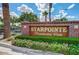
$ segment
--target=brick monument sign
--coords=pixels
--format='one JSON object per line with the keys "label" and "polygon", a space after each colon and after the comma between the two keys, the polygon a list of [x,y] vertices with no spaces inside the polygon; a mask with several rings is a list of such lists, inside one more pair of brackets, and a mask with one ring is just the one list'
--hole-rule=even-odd
{"label": "brick monument sign", "polygon": [[59,36],[72,37],[79,37],[79,21],[65,21],[67,22],[64,21],[60,22],[62,21],[58,22],[60,21],[56,21],[52,22],[24,22],[23,21],[21,30],[22,34],[27,35],[41,35],[54,36]]}

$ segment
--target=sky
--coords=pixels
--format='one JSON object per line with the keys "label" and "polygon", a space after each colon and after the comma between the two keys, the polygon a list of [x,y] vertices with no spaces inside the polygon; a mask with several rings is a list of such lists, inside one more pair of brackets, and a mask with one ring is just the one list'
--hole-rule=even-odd
{"label": "sky", "polygon": [[[9,7],[10,15],[13,16],[19,17],[19,14],[20,16],[22,12],[32,12],[37,15],[40,19],[40,21],[44,21],[44,17],[42,13],[45,11],[48,11],[48,6],[49,8],[48,4],[44,3],[9,3]],[[52,21],[54,19],[58,19],[62,17],[64,17],[68,18],[69,21],[75,20],[73,21],[78,20],[79,20],[79,3],[52,3],[52,13],[51,11],[52,15]],[[0,3],[0,15],[2,18],[2,7]]]}

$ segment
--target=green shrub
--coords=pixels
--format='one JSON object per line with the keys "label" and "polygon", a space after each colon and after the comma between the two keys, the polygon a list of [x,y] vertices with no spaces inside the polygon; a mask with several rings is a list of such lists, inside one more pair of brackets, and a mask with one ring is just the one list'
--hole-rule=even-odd
{"label": "green shrub", "polygon": [[59,53],[68,54],[68,53],[67,50],[68,52],[68,47],[66,45],[62,44],[55,43],[51,44],[50,44],[46,42],[37,42],[30,40],[25,40],[18,39],[14,40],[13,46],[14,45],[21,47],[24,47],[36,49],[46,51],[50,51]]}
{"label": "green shrub", "polygon": [[68,55],[79,55],[79,48],[78,44],[79,42],[79,38],[72,38],[62,37],[58,37],[44,36],[28,36],[18,35],[20,36],[16,36],[15,39],[12,40],[12,44],[20,47],[24,47],[36,49],[40,50],[49,51],[60,53]]}
{"label": "green shrub", "polygon": [[42,42],[54,43],[52,42],[62,43],[75,44],[79,44],[79,38],[69,37],[59,37],[47,36],[28,36],[24,35],[20,35],[14,38],[16,39],[29,40]]}
{"label": "green shrub", "polygon": [[13,39],[12,44],[17,46],[24,47],[26,46],[26,41],[24,40],[14,40]]}
{"label": "green shrub", "polygon": [[70,45],[72,46],[69,46],[69,54],[72,55],[79,55],[79,46],[74,45]]}
{"label": "green shrub", "polygon": [[41,42],[37,42],[30,40],[24,40],[16,39],[18,40],[13,40],[13,43],[12,44],[16,46],[24,47],[37,49],[45,50],[47,50],[45,51],[50,50],[49,45],[50,44],[42,42],[40,43]]}
{"label": "green shrub", "polygon": [[68,54],[68,51],[69,47],[65,45],[67,44],[62,44],[54,43],[56,44],[51,44],[52,50],[53,51],[65,54]]}

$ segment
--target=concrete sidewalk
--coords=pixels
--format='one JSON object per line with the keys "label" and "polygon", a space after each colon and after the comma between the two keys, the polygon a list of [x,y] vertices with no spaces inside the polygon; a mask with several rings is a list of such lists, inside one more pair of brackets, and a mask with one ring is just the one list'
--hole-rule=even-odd
{"label": "concrete sidewalk", "polygon": [[14,46],[10,44],[0,41],[0,51],[2,51],[12,55],[62,55],[64,54],[54,53],[45,51],[37,50],[26,48],[25,48]]}
{"label": "concrete sidewalk", "polygon": [[11,51],[13,50],[8,48],[2,47],[0,47],[0,55],[25,55],[23,53],[19,53],[14,51]]}

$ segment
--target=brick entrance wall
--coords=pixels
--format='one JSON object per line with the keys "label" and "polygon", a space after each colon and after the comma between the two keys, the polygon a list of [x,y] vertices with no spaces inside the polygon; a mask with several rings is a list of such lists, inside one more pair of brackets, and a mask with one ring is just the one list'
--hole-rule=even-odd
{"label": "brick entrance wall", "polygon": [[62,27],[63,26],[68,27],[68,29],[67,36],[70,37],[79,37],[79,21],[71,21],[67,22],[50,22],[52,23],[48,22],[24,22],[23,21],[21,30],[22,34],[27,35],[31,35],[30,28],[30,27],[35,26],[41,26],[39,27],[46,26],[55,26],[59,27],[57,26]]}

